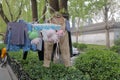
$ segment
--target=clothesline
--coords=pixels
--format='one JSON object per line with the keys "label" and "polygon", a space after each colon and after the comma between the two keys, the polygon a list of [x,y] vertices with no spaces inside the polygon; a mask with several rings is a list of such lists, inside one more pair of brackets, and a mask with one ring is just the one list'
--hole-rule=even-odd
{"label": "clothesline", "polygon": [[[47,13],[49,17],[48,19],[49,21],[52,16],[50,14],[49,9],[51,9],[55,12],[56,12],[54,8],[51,7],[48,1],[49,0],[46,0],[46,6],[45,4],[46,10],[46,12],[39,18],[37,22],[39,22]],[[51,16],[51,17],[50,18],[50,16]]]}
{"label": "clothesline", "polygon": [[[47,11],[40,17],[37,22],[38,22],[47,14],[50,14],[48,16],[49,16],[48,20],[52,18],[52,17],[49,12],[48,11],[50,9],[51,9],[55,12],[58,12],[56,11],[55,10],[55,9],[51,7],[49,3],[46,3],[46,6],[47,10],[46,8]],[[69,16],[66,14],[61,14],[64,16]],[[50,18],[50,16],[51,16],[51,17]]]}
{"label": "clothesline", "polygon": [[45,29],[46,30],[52,29],[55,30],[60,30],[60,25],[53,24],[49,23],[44,23],[46,24],[32,24],[32,25],[35,31],[36,30],[40,30],[38,31],[43,30]]}
{"label": "clothesline", "polygon": [[[7,44],[7,50],[10,51],[17,51],[21,49],[23,49],[23,51],[27,51],[31,49],[34,51],[38,50],[36,49],[42,50],[40,49],[41,47],[39,46],[42,46],[42,40],[47,41],[54,41],[54,42],[58,41],[58,37],[57,35],[61,32],[56,33],[56,30],[60,31],[58,30],[62,29],[60,27],[60,25],[52,24],[37,24],[27,23],[24,21],[21,21],[17,22],[12,22],[8,23],[7,28],[6,38],[5,42],[6,41],[5,43]],[[50,37],[47,36],[50,35]]]}

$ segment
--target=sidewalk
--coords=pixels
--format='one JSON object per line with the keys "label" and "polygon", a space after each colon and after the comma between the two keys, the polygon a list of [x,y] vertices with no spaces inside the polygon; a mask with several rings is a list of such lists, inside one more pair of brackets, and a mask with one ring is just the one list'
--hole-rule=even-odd
{"label": "sidewalk", "polygon": [[18,80],[14,73],[13,72],[9,65],[8,65],[4,68],[0,68],[0,80]]}
{"label": "sidewalk", "polygon": [[9,74],[7,69],[6,68],[2,68],[1,70],[0,68],[0,80],[12,80]]}

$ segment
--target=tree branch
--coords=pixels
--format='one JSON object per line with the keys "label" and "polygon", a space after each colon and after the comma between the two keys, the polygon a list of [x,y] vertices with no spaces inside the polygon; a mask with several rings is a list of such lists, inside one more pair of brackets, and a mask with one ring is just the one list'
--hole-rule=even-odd
{"label": "tree branch", "polygon": [[9,22],[8,18],[7,17],[4,13],[2,5],[2,3],[0,3],[0,15],[6,24]]}
{"label": "tree branch", "polygon": [[42,18],[44,22],[46,18],[45,14],[47,10],[46,4],[47,2],[46,0],[43,11],[42,13],[43,17]]}
{"label": "tree branch", "polygon": [[17,18],[16,16],[15,23],[17,21],[20,16],[22,12],[23,4],[23,0],[22,0],[21,4],[19,8],[19,10],[18,13],[19,11]]}
{"label": "tree branch", "polygon": [[5,0],[6,3],[8,7],[9,12],[11,17],[11,21],[13,21],[13,15],[11,11],[10,6],[8,2],[8,0]]}
{"label": "tree branch", "polygon": [[38,21],[38,17],[37,4],[37,0],[31,0],[32,6],[31,4],[32,10],[32,14],[33,22],[36,21],[34,22]]}

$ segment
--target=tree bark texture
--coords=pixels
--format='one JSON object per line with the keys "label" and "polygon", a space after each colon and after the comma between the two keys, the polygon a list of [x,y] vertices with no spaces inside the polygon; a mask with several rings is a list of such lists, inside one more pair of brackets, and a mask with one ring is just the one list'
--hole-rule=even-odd
{"label": "tree bark texture", "polygon": [[78,20],[77,25],[78,25],[76,29],[76,43],[80,42],[79,41],[79,28],[80,22],[80,18],[78,18]]}
{"label": "tree bark texture", "polygon": [[61,10],[62,9],[64,8],[66,11],[68,10],[67,5],[67,1],[69,0],[60,0],[59,6]]}
{"label": "tree bark texture", "polygon": [[32,20],[33,22],[38,21],[38,17],[37,4],[37,0],[31,0],[32,8],[32,17],[33,19]]}
{"label": "tree bark texture", "polygon": [[67,4],[68,0],[49,0],[49,3],[51,7],[50,9],[50,13],[53,14],[54,12],[58,12],[62,13],[63,17],[67,19],[69,19],[68,8]]}
{"label": "tree bark texture", "polygon": [[110,29],[108,25],[108,12],[109,8],[108,10],[107,5],[105,5],[104,9],[105,7],[105,14],[104,12],[105,19],[105,23],[106,35],[106,47],[109,48],[110,48],[110,40],[109,33],[109,29]]}
{"label": "tree bark texture", "polygon": [[68,0],[60,0],[59,3],[60,12],[61,12],[64,18],[69,19],[68,8],[67,4]]}
{"label": "tree bark texture", "polygon": [[50,12],[52,15],[55,11],[59,11],[59,0],[49,0],[49,2],[51,9],[50,7]]}

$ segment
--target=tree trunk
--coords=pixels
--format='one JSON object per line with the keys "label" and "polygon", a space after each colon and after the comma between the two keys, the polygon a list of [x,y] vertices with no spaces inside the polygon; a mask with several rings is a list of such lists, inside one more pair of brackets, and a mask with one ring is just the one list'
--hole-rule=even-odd
{"label": "tree trunk", "polygon": [[78,20],[76,31],[76,43],[78,43],[79,31],[80,19],[79,17]]}
{"label": "tree trunk", "polygon": [[108,10],[107,5],[105,5],[105,14],[104,12],[105,19],[105,23],[106,35],[106,47],[109,48],[110,48],[110,40],[109,33],[109,29],[110,29],[108,25],[108,12],[109,8]]}
{"label": "tree trunk", "polygon": [[109,50],[110,46],[110,38],[109,33],[109,29],[106,29],[106,46]]}
{"label": "tree trunk", "polygon": [[33,22],[38,21],[38,17],[37,4],[37,0],[31,0],[32,8],[32,19],[33,17],[32,21],[35,21]]}
{"label": "tree trunk", "polygon": [[60,9],[65,9],[67,11],[68,10],[67,5],[67,1],[69,0],[60,0],[60,1],[59,5]]}
{"label": "tree trunk", "polygon": [[49,3],[51,7],[50,10],[50,12],[52,15],[55,11],[59,11],[59,1],[57,0],[49,0]]}
{"label": "tree trunk", "polygon": [[76,19],[72,18],[72,28],[75,29],[75,20]]}
{"label": "tree trunk", "polygon": [[60,0],[59,6],[60,10],[60,11],[62,14],[64,18],[69,19],[68,8],[67,4],[68,0]]}
{"label": "tree trunk", "polygon": [[5,14],[4,13],[2,5],[2,3],[0,3],[0,15],[5,22],[7,24],[9,21]]}

